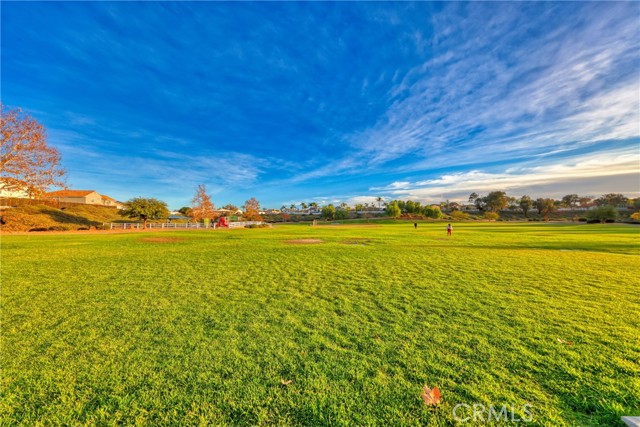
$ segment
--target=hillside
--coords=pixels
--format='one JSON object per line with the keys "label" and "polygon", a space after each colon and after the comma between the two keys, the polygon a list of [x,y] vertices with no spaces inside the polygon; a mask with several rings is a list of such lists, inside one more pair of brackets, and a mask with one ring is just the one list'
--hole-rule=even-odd
{"label": "hillside", "polygon": [[123,220],[116,209],[109,207],[86,205],[78,205],[60,209],[44,205],[32,205],[5,209],[1,211],[2,224],[1,231],[22,231],[73,230],[86,229],[98,227],[104,223]]}

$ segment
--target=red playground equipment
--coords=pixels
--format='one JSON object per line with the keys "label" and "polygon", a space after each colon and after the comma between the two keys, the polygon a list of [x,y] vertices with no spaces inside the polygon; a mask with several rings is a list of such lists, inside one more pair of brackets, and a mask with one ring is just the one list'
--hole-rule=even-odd
{"label": "red playground equipment", "polygon": [[220,217],[218,220],[218,227],[229,227],[228,218],[226,217]]}

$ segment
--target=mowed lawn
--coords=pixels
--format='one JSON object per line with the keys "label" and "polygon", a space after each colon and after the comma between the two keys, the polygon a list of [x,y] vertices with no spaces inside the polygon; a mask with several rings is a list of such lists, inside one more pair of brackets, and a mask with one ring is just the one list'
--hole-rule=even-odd
{"label": "mowed lawn", "polygon": [[[455,422],[452,412],[457,404],[514,405],[515,419],[527,416],[522,406],[529,403],[534,421],[518,425],[555,426],[621,426],[621,415],[640,415],[640,228],[622,225],[550,224],[454,224],[454,237],[447,238],[444,223],[390,224],[321,226],[295,225],[225,231],[196,231],[2,236],[2,313],[0,425],[49,426],[191,425],[232,426],[419,426],[480,425],[481,421]],[[419,397],[424,384],[440,388],[443,399],[438,407],[427,407]],[[294,244],[298,239],[320,239],[322,244]],[[457,415],[473,415],[462,407]]]}

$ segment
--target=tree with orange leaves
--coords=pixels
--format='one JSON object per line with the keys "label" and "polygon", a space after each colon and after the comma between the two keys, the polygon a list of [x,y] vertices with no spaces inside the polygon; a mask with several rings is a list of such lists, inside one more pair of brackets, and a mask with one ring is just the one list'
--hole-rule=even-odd
{"label": "tree with orange leaves", "polygon": [[262,219],[259,213],[260,209],[260,204],[258,200],[253,197],[246,201],[243,207],[244,211],[243,217],[250,221],[261,221]]}
{"label": "tree with orange leaves", "polygon": [[60,167],[60,155],[57,149],[48,145],[46,141],[46,133],[44,127],[30,116],[24,113],[19,109],[8,110],[0,103],[1,130],[0,161],[0,188],[11,191],[25,191],[30,197],[35,198],[41,196],[51,186],[65,187],[64,182],[65,171]]}
{"label": "tree with orange leaves", "polygon": [[196,193],[192,200],[192,204],[190,216],[196,221],[215,218],[216,214],[214,211],[214,205],[211,200],[211,197],[207,194],[205,184],[200,184],[196,189]]}

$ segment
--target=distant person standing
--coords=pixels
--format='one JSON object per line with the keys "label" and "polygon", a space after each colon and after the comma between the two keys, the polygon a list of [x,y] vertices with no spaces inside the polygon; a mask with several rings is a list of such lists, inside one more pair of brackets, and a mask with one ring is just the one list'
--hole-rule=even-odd
{"label": "distant person standing", "polygon": [[448,236],[452,236],[452,225],[449,223],[447,226],[447,234]]}
{"label": "distant person standing", "polygon": [[417,229],[417,225],[418,227],[417,223],[414,222],[414,229]]}

